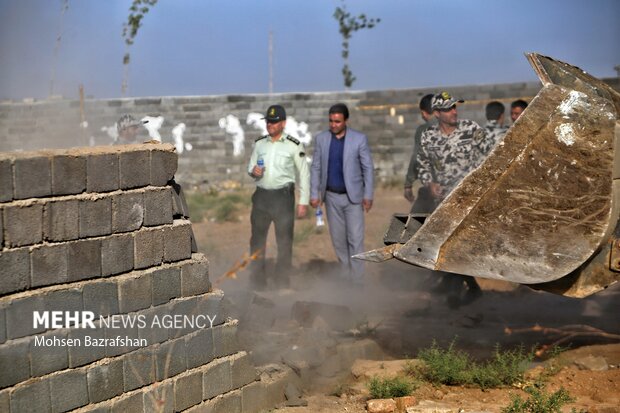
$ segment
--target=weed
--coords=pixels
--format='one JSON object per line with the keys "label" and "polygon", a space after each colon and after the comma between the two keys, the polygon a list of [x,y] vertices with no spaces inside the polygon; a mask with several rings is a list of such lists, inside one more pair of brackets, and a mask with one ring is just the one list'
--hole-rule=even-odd
{"label": "weed", "polygon": [[310,222],[306,222],[301,225],[296,225],[293,242],[295,244],[303,242],[308,239],[311,235],[315,233],[315,225]]}
{"label": "weed", "polygon": [[381,399],[406,396],[411,394],[411,393],[416,387],[414,383],[409,379],[404,377],[384,378],[382,379],[375,376],[369,381],[368,386],[371,398],[376,399]]}
{"label": "weed", "polygon": [[425,362],[425,366],[421,371],[423,378],[431,383],[436,384],[459,385],[469,383],[471,379],[469,372],[472,363],[467,353],[455,349],[455,340],[453,340],[446,350],[440,348],[434,340],[430,348],[421,350],[417,357]]}
{"label": "weed", "polygon": [[[545,386],[541,384],[532,386],[526,387],[524,390],[529,394],[529,398],[525,400],[518,395],[511,395],[511,403],[506,407],[502,408],[501,413],[561,413],[561,407],[576,400],[571,397],[567,390],[561,388],[556,392],[549,394],[545,391]],[[577,413],[573,407],[572,412]]]}
{"label": "weed", "polygon": [[237,192],[222,193],[215,191],[207,192],[194,192],[186,194],[186,199],[192,220],[195,222],[199,222],[205,219],[213,219],[219,222],[230,222],[238,220],[238,214],[241,208],[249,205],[251,201],[247,193]]}

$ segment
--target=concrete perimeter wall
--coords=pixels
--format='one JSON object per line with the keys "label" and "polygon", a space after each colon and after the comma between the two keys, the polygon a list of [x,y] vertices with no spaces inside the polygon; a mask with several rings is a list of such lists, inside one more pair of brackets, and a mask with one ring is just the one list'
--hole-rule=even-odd
{"label": "concrete perimeter wall", "polygon": [[[178,168],[173,145],[151,144],[0,154],[0,412],[145,412],[203,411],[226,413],[257,412],[284,400],[283,388],[291,371],[282,370],[267,378],[259,377],[249,355],[239,348],[236,338],[237,321],[229,319],[222,304],[223,292],[211,288],[206,257],[191,252],[191,223],[184,217],[168,183]],[[34,322],[35,312],[57,311],[74,317],[70,325]],[[93,315],[94,325],[75,325],[87,311]]]}

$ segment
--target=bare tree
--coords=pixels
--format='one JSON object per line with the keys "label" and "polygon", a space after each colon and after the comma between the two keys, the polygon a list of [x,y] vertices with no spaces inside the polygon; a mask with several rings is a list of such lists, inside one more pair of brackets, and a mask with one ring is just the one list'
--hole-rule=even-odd
{"label": "bare tree", "polygon": [[64,16],[68,8],[68,0],[62,0],[60,20],[59,21],[58,32],[55,40],[55,44],[53,52],[52,68],[51,72],[49,94],[50,97],[54,95],[54,86],[56,78],[56,66],[58,58],[59,51],[61,44],[63,33],[63,24]]}

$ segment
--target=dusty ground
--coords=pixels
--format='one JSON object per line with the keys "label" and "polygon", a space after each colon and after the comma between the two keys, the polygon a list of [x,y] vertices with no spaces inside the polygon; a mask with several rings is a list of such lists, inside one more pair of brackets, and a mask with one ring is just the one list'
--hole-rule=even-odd
{"label": "dusty ground", "polygon": [[[194,225],[199,247],[210,259],[210,278],[230,299],[232,313],[241,320],[240,335],[244,348],[252,349],[256,363],[282,362],[283,352],[298,347],[302,328],[290,312],[297,301],[311,301],[347,307],[359,326],[371,327],[360,332],[360,338],[371,338],[380,345],[385,359],[412,357],[435,340],[442,346],[457,338],[458,347],[481,359],[490,355],[497,343],[507,349],[522,344],[527,348],[536,345],[551,344],[565,336],[543,331],[527,331],[536,325],[559,329],[569,326],[568,331],[577,331],[583,326],[596,328],[615,335],[619,334],[620,289],[618,285],[587,299],[579,300],[565,298],[498,281],[478,280],[484,291],[483,296],[472,304],[453,309],[446,305],[446,297],[430,292],[434,282],[433,273],[393,260],[383,264],[368,264],[366,283],[362,290],[354,289],[338,278],[336,260],[327,231],[315,232],[314,217],[296,221],[296,232],[301,238],[294,245],[294,264],[299,271],[292,279],[292,290],[272,290],[256,295],[249,291],[246,270],[237,271],[237,279],[222,277],[247,253],[250,235],[249,208],[239,212],[239,222],[201,222]],[[598,347],[594,345],[616,343],[614,339],[588,334],[567,338],[562,344],[575,349],[568,353],[566,365],[549,383],[549,391],[563,386],[578,400],[570,406],[594,412],[620,412],[620,346]],[[308,407],[285,408],[277,411],[288,413],[333,412],[364,412],[367,395],[363,379],[354,380],[347,370],[304,379],[304,397],[309,403]],[[430,403],[427,411],[480,411],[499,412],[509,401],[509,394],[519,389],[482,390],[457,387],[422,386],[413,395],[423,404]],[[406,212],[409,208],[399,188],[377,190],[374,208],[366,217],[366,249],[379,247],[390,216],[394,212]],[[570,359],[584,355],[579,352],[605,357],[611,368],[607,371],[579,370]],[[353,394],[339,397],[329,395],[335,389],[346,385],[354,388]],[[270,233],[267,256],[273,257],[276,242]],[[337,337],[333,331],[326,335],[328,341]],[[256,307],[257,300],[268,305]]]}

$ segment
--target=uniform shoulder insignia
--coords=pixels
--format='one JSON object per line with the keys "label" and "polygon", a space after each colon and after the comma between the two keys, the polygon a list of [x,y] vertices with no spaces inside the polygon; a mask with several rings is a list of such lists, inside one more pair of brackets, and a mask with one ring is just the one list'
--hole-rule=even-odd
{"label": "uniform shoulder insignia", "polygon": [[295,138],[290,136],[291,135],[287,135],[286,139],[287,139],[296,144],[297,145],[301,144],[299,140]]}
{"label": "uniform shoulder insignia", "polygon": [[270,135],[265,135],[260,137],[256,139],[255,138],[255,142],[257,142],[268,137]]}

